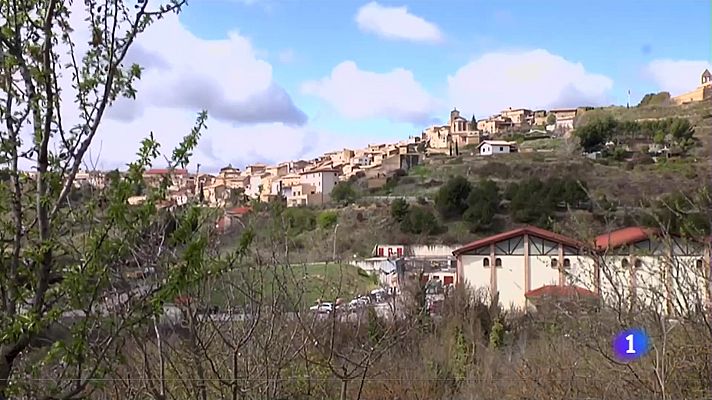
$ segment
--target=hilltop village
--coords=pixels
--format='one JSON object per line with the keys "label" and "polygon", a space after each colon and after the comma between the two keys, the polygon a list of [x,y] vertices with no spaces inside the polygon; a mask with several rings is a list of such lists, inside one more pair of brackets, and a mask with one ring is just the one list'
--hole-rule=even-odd
{"label": "hilltop village", "polygon": [[[535,110],[511,107],[487,118],[477,120],[473,114],[469,119],[457,107],[452,110],[446,123],[425,128],[420,135],[414,135],[395,143],[374,143],[360,149],[343,149],[329,152],[310,160],[287,161],[272,165],[259,163],[248,165],[243,169],[228,164],[215,174],[181,169],[170,170],[158,168],[145,171],[144,176],[147,185],[157,184],[165,174],[171,177],[168,200],[161,206],[182,205],[194,199],[210,207],[225,207],[238,198],[268,202],[281,198],[285,199],[288,207],[322,205],[330,202],[330,193],[339,182],[354,179],[366,179],[368,189],[376,189],[385,185],[388,178],[399,170],[407,171],[432,155],[458,155],[462,151],[481,156],[494,156],[522,151],[512,137],[553,138],[568,138],[582,115],[595,108],[587,106],[546,110]],[[712,74],[706,69],[702,74],[700,86],[694,90],[667,100],[671,104],[684,104],[702,101],[712,96]],[[101,187],[105,184],[106,172],[84,171],[76,176],[75,187],[86,185]],[[145,195],[138,193],[129,199],[130,204],[141,204],[145,199]],[[670,150],[665,148],[658,149],[655,143],[644,143],[651,151]],[[598,153],[593,152],[589,156],[594,159]]]}
{"label": "hilltop village", "polygon": [[[574,127],[574,119],[593,107],[580,107],[571,109],[535,110],[510,108],[488,118],[479,120],[464,118],[459,110],[453,109],[446,124],[427,127],[420,136],[413,136],[395,143],[384,143],[372,144],[360,149],[345,149],[329,152],[310,160],[285,161],[275,165],[269,165],[258,163],[247,166],[243,169],[230,165],[224,167],[216,174],[181,169],[169,170],[160,168],[147,170],[144,175],[147,185],[157,184],[164,175],[170,175],[172,184],[169,188],[169,203],[180,206],[195,198],[212,207],[223,207],[236,195],[265,202],[281,197],[285,199],[289,207],[320,205],[330,202],[330,193],[338,182],[356,178],[366,178],[369,188],[376,188],[385,184],[388,177],[398,170],[408,170],[422,162],[424,158],[434,154],[455,154],[466,149],[487,156],[518,151],[516,142],[499,139],[513,133],[562,136],[568,135]],[[88,185],[102,187],[105,183],[106,172],[84,172],[78,174],[74,182],[77,187]],[[128,200],[132,204],[139,204],[145,200],[145,195],[138,194]]]}

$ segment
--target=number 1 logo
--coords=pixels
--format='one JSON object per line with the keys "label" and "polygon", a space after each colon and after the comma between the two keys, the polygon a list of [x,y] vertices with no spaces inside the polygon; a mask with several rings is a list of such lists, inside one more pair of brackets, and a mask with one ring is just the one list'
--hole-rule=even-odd
{"label": "number 1 logo", "polygon": [[648,352],[650,345],[650,339],[644,330],[640,329],[628,329],[628,330],[621,332],[614,337],[612,345],[613,351],[617,358],[624,362],[633,361],[643,356]]}

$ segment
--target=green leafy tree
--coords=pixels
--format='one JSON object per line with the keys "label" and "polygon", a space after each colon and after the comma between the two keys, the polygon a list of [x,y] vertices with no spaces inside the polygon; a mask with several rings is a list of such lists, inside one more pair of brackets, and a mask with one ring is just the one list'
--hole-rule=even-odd
{"label": "green leafy tree", "polygon": [[474,186],[468,197],[468,208],[462,217],[468,224],[472,232],[484,231],[490,229],[495,216],[499,209],[499,205],[501,201],[499,190],[495,182],[489,180],[485,180]]}
{"label": "green leafy tree", "polygon": [[282,211],[280,216],[284,224],[280,224],[277,229],[281,229],[282,227],[286,227],[291,235],[298,235],[302,233],[314,230],[317,225],[315,212],[309,208],[301,207],[290,207],[292,208],[287,208]]}
{"label": "green leafy tree", "polygon": [[468,209],[467,199],[473,187],[466,178],[461,176],[456,176],[447,181],[438,191],[434,199],[435,205],[438,211],[443,217],[447,219],[460,217]]}
{"label": "green leafy tree", "polygon": [[552,125],[556,123],[556,115],[552,113],[548,113],[546,120],[546,124],[548,125]]}
{"label": "green leafy tree", "polygon": [[422,234],[426,234],[430,235],[437,234],[441,229],[439,222],[433,213],[424,207],[411,207],[406,218],[405,217],[401,223],[401,229],[403,233]]}
{"label": "green leafy tree", "polygon": [[664,131],[657,131],[654,135],[653,142],[659,144],[664,144],[666,135]]}
{"label": "green leafy tree", "polygon": [[317,220],[317,225],[322,229],[327,229],[333,227],[338,221],[338,214],[333,211],[323,211],[318,215]]}
{"label": "green leafy tree", "polygon": [[400,198],[393,201],[391,205],[391,215],[396,221],[400,222],[404,220],[407,216],[409,211],[409,205],[405,199]]}
{"label": "green leafy tree", "polygon": [[358,199],[358,194],[351,182],[339,182],[332,190],[330,194],[332,201],[337,203],[346,205],[352,203]]}
{"label": "green leafy tree", "polygon": [[[148,331],[149,324],[163,313],[163,306],[221,267],[204,258],[215,217],[205,210],[190,207],[179,210],[161,209],[168,188],[166,176],[158,187],[146,191],[147,201],[139,207],[128,206],[127,200],[143,182],[142,174],[161,155],[160,146],[151,135],[140,143],[136,160],[128,165],[126,177],[107,186],[100,195],[78,203],[68,202],[77,174],[101,126],[107,110],[117,99],[136,97],[135,81],[141,77],[141,66],[127,63],[126,57],[135,39],[166,14],[179,11],[184,1],[172,1],[154,10],[151,2],[125,2],[120,0],[75,2],[70,12],[70,1],[26,1],[20,2],[0,1],[0,94],[0,114],[6,117],[0,135],[0,158],[10,178],[10,185],[0,185],[0,252],[3,256],[0,272],[0,398],[94,398],[104,379],[124,361],[124,343],[133,335]],[[207,114],[201,113],[194,128],[166,158],[170,168],[185,168],[205,126]],[[157,272],[148,287],[125,280],[127,270],[150,268]],[[21,159],[33,159],[34,177],[28,179],[20,169]],[[67,332],[58,336],[56,326],[66,326]],[[75,322],[68,325],[66,316],[73,316]],[[63,117],[72,112],[71,123]],[[59,87],[67,79],[72,85]]]}
{"label": "green leafy tree", "polygon": [[110,184],[115,184],[121,179],[121,175],[118,169],[114,169],[106,173],[105,176],[106,181]]}
{"label": "green leafy tree", "polygon": [[618,122],[609,114],[604,114],[590,120],[586,124],[576,129],[575,134],[579,138],[581,146],[584,150],[589,152],[597,150],[608,140],[615,136],[618,126]]}

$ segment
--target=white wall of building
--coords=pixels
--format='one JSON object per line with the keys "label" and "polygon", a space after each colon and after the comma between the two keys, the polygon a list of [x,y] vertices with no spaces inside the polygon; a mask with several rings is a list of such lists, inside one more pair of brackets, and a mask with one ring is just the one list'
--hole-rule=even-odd
{"label": "white wall of building", "polygon": [[251,175],[249,178],[249,182],[248,186],[245,190],[245,195],[252,197],[258,197],[260,193],[260,187],[262,183],[262,179],[260,175]]}
{"label": "white wall of building", "polygon": [[490,271],[490,267],[485,267],[483,261],[486,258],[490,257],[487,255],[462,255],[461,258],[462,270],[464,282],[468,284],[474,289],[486,289],[487,291],[491,290],[490,281],[491,272]]}
{"label": "white wall of building", "polygon": [[[497,289],[499,292],[499,300],[501,305],[507,309],[511,307],[522,308],[526,305],[524,294],[527,290],[525,283],[525,256],[515,255],[510,256],[500,255],[496,255],[495,262],[499,258],[502,263],[501,267],[496,267]],[[532,285],[535,288],[549,283],[538,284],[533,282]],[[532,265],[532,270],[537,271],[538,267]],[[543,278],[547,275],[539,274]],[[545,283],[547,279],[542,279]]]}
{"label": "white wall of building", "polygon": [[506,154],[510,153],[510,146],[506,145],[493,145],[489,143],[484,143],[480,148],[480,155]]}
{"label": "white wall of building", "polygon": [[306,173],[302,174],[300,182],[303,184],[313,185],[316,189],[316,193],[330,194],[331,191],[338,182],[338,172],[333,172],[330,171],[326,172],[316,172]]}
{"label": "white wall of building", "polygon": [[[523,308],[527,305],[525,294],[529,291],[548,285],[559,285],[563,276],[564,283],[572,283],[590,290],[595,290],[594,278],[594,263],[593,259],[580,255],[577,250],[561,244],[531,236],[527,245],[522,235],[493,244],[487,244],[464,255],[460,255],[460,269],[463,279],[474,288],[484,288],[492,292],[492,268],[496,268],[496,289],[499,293],[500,304],[506,308],[512,307]],[[529,281],[527,286],[527,263],[529,267]],[[557,261],[553,267],[552,259]]]}

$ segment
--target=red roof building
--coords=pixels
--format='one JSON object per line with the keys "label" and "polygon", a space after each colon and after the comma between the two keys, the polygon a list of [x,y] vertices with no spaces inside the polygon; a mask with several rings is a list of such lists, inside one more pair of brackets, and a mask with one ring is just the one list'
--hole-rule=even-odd
{"label": "red roof building", "polygon": [[[519,228],[477,240],[456,249],[453,253],[457,259],[457,282],[467,282],[474,287],[487,289],[491,294],[498,293],[499,301],[506,307],[510,305],[522,308],[527,306],[527,294],[534,288],[551,285],[558,286],[566,286],[578,280],[578,275],[591,270],[592,260],[585,256],[586,245],[579,240],[534,226],[524,226]],[[592,276],[585,280],[585,286],[594,287]]]}
{"label": "red roof building", "polygon": [[597,250],[603,251],[636,243],[656,236],[660,234],[659,230],[650,228],[640,227],[627,227],[596,236],[595,245]]}
{"label": "red roof building", "polygon": [[564,244],[571,247],[581,248],[585,247],[583,243],[572,238],[533,226],[528,225],[526,226],[501,233],[477,240],[455,250],[453,253],[456,256],[481,247],[487,245],[527,234],[549,240],[555,242]]}

